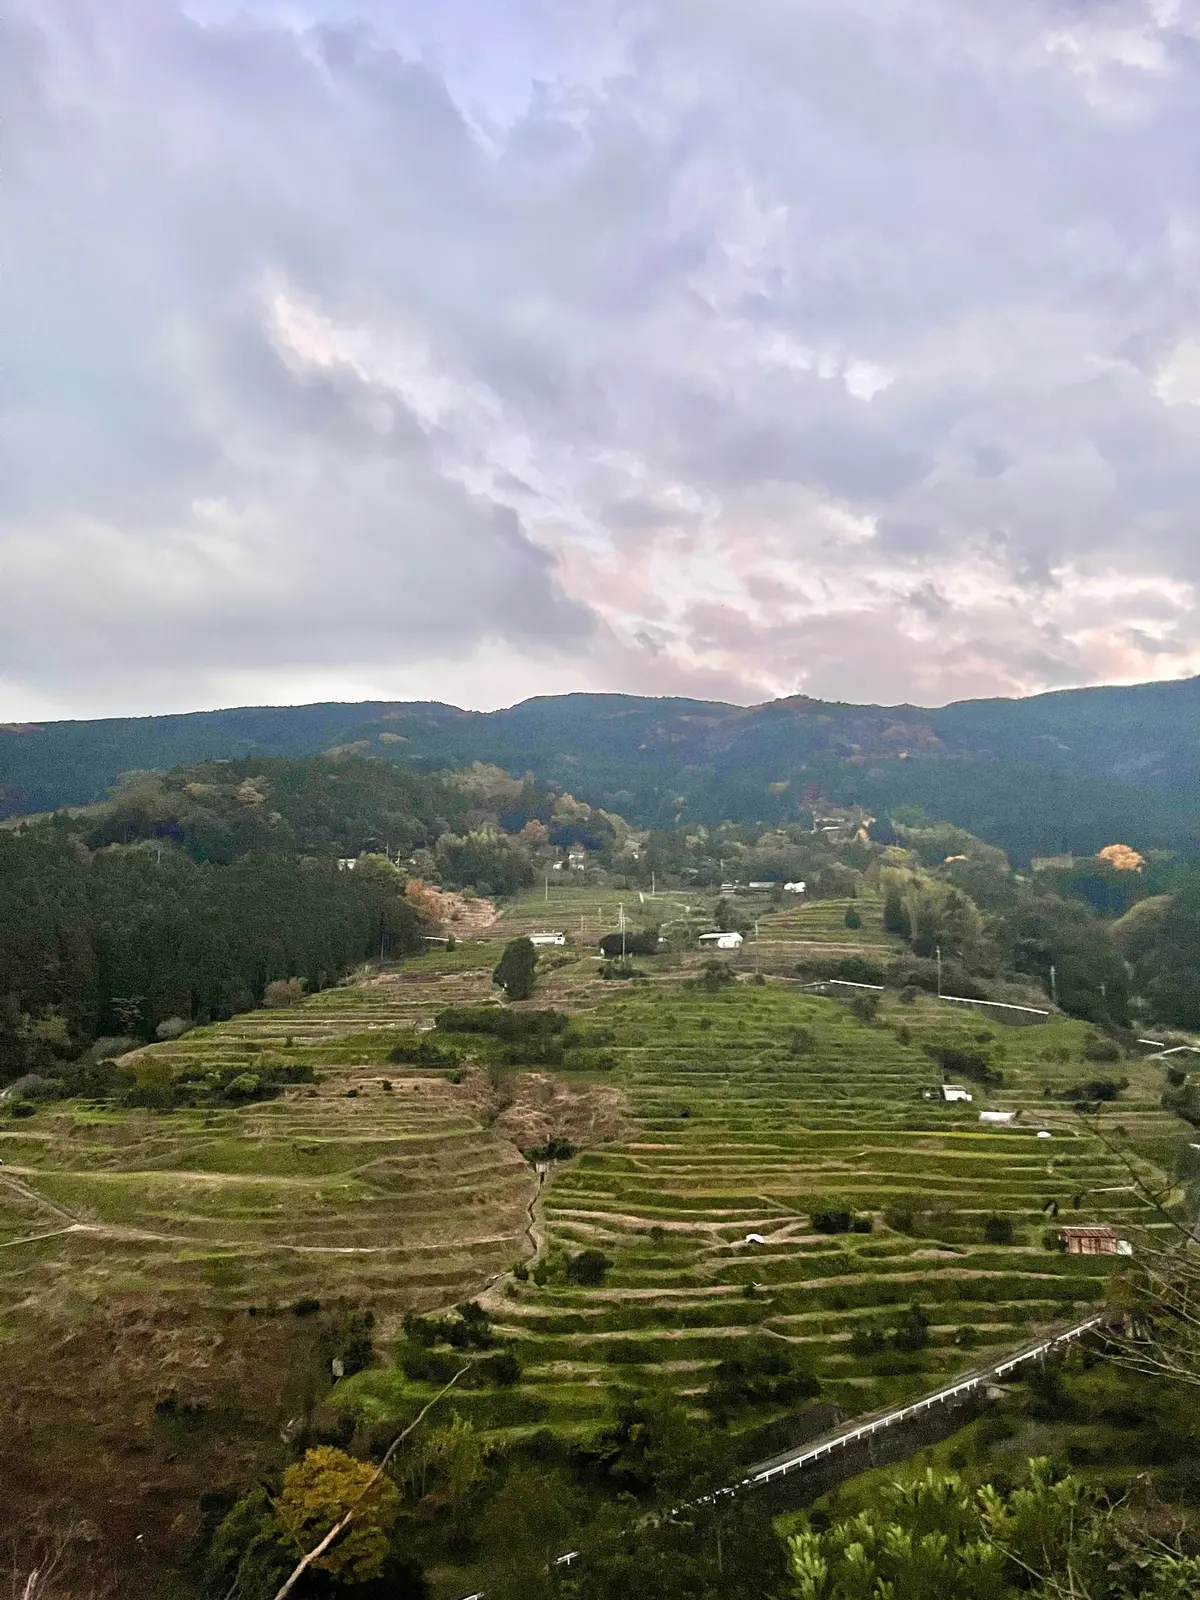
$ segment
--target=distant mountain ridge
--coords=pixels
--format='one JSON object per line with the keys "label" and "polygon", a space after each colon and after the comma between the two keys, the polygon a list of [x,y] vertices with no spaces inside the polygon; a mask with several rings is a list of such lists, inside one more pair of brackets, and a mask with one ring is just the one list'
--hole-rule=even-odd
{"label": "distant mountain ridge", "polygon": [[751,707],[709,701],[610,694],[544,695],[496,712],[473,712],[437,702],[383,702],[233,709],[155,717],[25,724],[0,728],[0,815],[11,816],[94,802],[129,770],[166,768],[199,760],[351,750],[431,770],[485,761],[559,785],[648,827],[687,821],[795,819],[805,790],[815,783],[825,795],[879,806],[916,805],[994,838],[1019,857],[1031,851],[1098,847],[1121,825],[1147,843],[1194,849],[1200,774],[1200,677],[1172,682],[1058,691],[1022,699],[970,700],[937,708],[855,705],[796,696]]}

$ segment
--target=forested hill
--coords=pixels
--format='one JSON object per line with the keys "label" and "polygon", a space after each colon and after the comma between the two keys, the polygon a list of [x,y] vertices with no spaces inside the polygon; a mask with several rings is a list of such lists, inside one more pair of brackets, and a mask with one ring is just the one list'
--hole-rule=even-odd
{"label": "forested hill", "polygon": [[23,725],[0,730],[0,815],[18,815],[96,801],[124,773],[205,760],[315,753],[370,754],[428,771],[489,762],[562,788],[644,826],[669,826],[679,821],[779,822],[800,816],[804,794],[815,785],[826,798],[887,810],[914,804],[996,842],[1018,859],[1063,851],[1089,853],[1115,838],[1130,836],[1140,846],[1194,850],[1199,826],[1193,813],[1200,774],[1200,678],[1171,683],[1066,691],[1019,700],[964,701],[942,708],[860,706],[795,697],[749,708],[715,702],[616,695],[548,695],[493,713],[470,712],[434,702],[254,708],[163,717]]}

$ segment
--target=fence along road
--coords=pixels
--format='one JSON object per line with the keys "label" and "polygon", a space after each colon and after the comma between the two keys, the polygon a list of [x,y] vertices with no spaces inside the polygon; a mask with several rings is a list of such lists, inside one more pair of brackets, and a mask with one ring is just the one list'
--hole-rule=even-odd
{"label": "fence along road", "polygon": [[[696,1504],[711,1504],[720,1498],[763,1486],[856,1442],[909,1420],[940,1405],[948,1404],[1007,1375],[1020,1365],[1047,1355],[1103,1325],[1107,1318],[1102,1314],[1096,1314],[1061,1331],[1023,1346],[996,1364],[970,1372],[950,1385],[870,1420],[841,1428],[798,1450],[774,1457],[753,1467],[745,1478],[701,1498]],[[579,1556],[578,1550],[570,1550],[555,1560],[554,1566],[570,1566]],[[485,1600],[484,1591],[477,1591],[462,1600]]]}
{"label": "fence along road", "polygon": [[1100,1326],[1105,1320],[1103,1314],[1097,1314],[1049,1337],[1034,1341],[1014,1352],[997,1364],[971,1372],[947,1386],[906,1405],[896,1408],[868,1421],[841,1428],[799,1450],[782,1454],[751,1468],[749,1475],[734,1486],[715,1492],[720,1495],[761,1486],[864,1438],[913,1418],[940,1405],[949,1403],[1005,1376],[1024,1363],[1044,1356]]}

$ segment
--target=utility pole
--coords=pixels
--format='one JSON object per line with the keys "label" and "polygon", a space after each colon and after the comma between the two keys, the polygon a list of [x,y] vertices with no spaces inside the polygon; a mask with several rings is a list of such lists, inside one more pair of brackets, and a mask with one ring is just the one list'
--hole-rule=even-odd
{"label": "utility pole", "polygon": [[756,920],[754,924],[755,948],[755,975],[759,976],[759,953],[758,949],[759,935],[759,925]]}
{"label": "utility pole", "polygon": [[652,877],[651,896],[654,897],[656,892],[656,882],[654,869],[652,872]]}
{"label": "utility pole", "polygon": [[1056,966],[1052,963],[1050,967],[1050,986],[1052,1005],[1057,1006]]}
{"label": "utility pole", "polygon": [[621,952],[623,961],[626,957],[626,929],[624,908],[623,903],[619,905],[619,928],[621,935]]}
{"label": "utility pole", "polygon": [[545,876],[545,900],[548,905],[549,899],[549,883],[548,872]]}
{"label": "utility pole", "polygon": [[939,999],[942,994],[942,955],[940,945],[936,946],[937,972],[937,992]]}

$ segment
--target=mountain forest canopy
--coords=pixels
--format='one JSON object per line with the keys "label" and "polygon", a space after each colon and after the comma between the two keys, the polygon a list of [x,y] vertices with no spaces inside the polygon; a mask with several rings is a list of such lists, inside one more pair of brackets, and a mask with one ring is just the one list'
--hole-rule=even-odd
{"label": "mountain forest canopy", "polygon": [[1180,682],[1057,692],[1021,700],[966,701],[941,708],[858,706],[797,696],[751,708],[702,701],[585,694],[540,697],[492,714],[468,712],[438,703],[382,703],[245,709],[148,718],[18,725],[0,730],[0,815],[22,815],[99,802],[123,773],[213,760],[262,762],[271,756],[372,755],[422,773],[486,763],[574,794],[643,828],[732,821],[762,825],[799,821],[806,813],[805,793],[815,785],[830,799],[883,813],[911,804],[997,844],[1020,866],[1034,856],[1070,853],[1091,857],[1105,845],[1137,835],[1142,846],[1194,852],[1200,832],[1195,796],[1200,779],[1200,678]]}
{"label": "mountain forest canopy", "polygon": [[[727,875],[770,883],[805,881],[813,897],[880,893],[885,927],[907,946],[905,981],[928,984],[936,956],[960,993],[983,993],[988,984],[1030,983],[1074,1014],[1102,1024],[1200,1025],[1200,872],[1187,854],[1155,848],[1142,831],[1108,843],[1090,858],[1017,874],[999,844],[905,804],[881,819],[859,805],[839,806],[812,783],[806,788],[804,821],[767,826],[729,822],[637,830],[623,816],[485,762],[441,774],[420,774],[379,758],[354,754],[211,761],[162,773],[130,773],[103,805],[0,832],[0,1072],[11,1079],[73,1057],[96,1037],[150,1038],[164,1025],[215,1020],[262,1002],[269,986],[289,979],[314,993],[366,959],[412,954],[437,920],[422,897],[421,883],[487,896],[516,895],[553,872],[571,874],[570,852],[635,888],[677,883],[716,892]],[[603,939],[604,953],[650,954],[693,939],[703,928],[647,926]],[[711,915],[718,929],[750,929],[733,901],[717,896]],[[513,992],[529,992],[533,970]]]}

